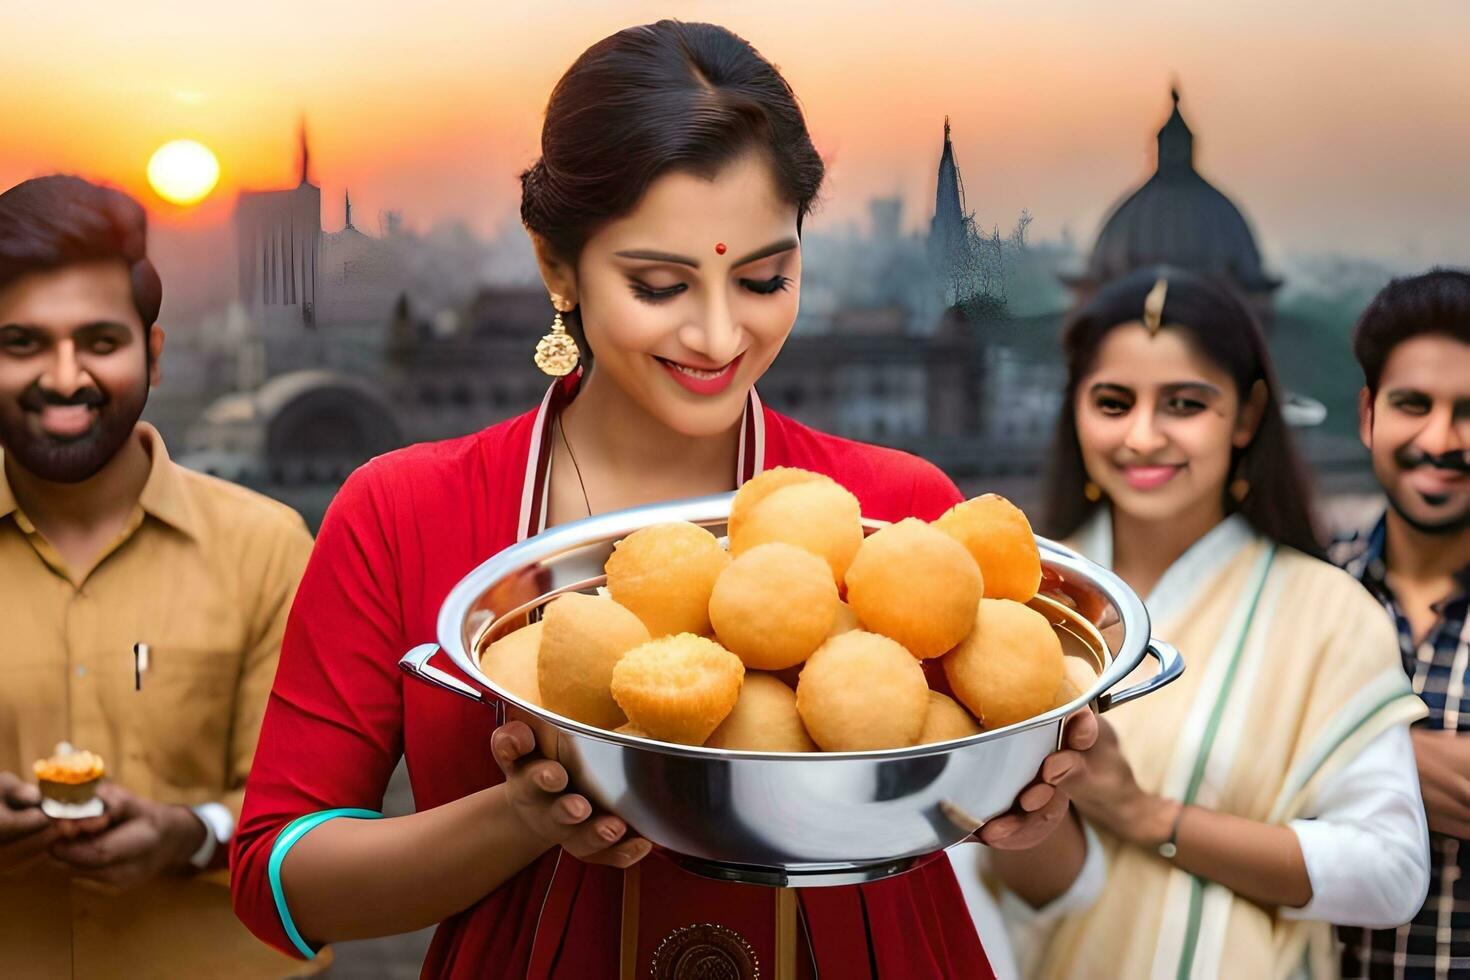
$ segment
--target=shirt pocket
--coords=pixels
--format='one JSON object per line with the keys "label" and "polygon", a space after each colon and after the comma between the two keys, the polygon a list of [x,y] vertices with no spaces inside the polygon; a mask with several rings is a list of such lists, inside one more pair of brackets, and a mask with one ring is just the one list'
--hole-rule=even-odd
{"label": "shirt pocket", "polygon": [[131,769],[138,764],[147,772],[155,797],[164,802],[198,802],[213,798],[225,789],[229,771],[231,733],[240,662],[234,652],[179,645],[150,645],[148,669],[142,673],[140,684],[136,684],[130,656],[125,670],[113,671],[107,685],[106,706]]}

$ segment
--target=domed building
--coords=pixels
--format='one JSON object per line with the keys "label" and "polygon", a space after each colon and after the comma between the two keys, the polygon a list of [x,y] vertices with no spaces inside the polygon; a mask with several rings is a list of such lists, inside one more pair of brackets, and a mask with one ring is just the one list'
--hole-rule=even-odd
{"label": "domed building", "polygon": [[1195,169],[1194,136],[1179,110],[1179,92],[1172,90],[1173,111],[1157,135],[1156,172],[1114,207],[1101,227],[1084,272],[1066,279],[1083,301],[1101,284],[1149,264],[1166,263],[1227,281],[1241,292],[1267,327],[1272,322],[1272,297],[1282,282],[1267,271],[1249,223],[1240,208]]}

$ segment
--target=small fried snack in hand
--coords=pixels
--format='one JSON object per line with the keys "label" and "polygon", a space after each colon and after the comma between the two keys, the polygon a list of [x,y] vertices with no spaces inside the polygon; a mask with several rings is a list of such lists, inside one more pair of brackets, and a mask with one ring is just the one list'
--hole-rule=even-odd
{"label": "small fried snack in hand", "polygon": [[617,543],[606,563],[607,587],[612,599],[635,613],[644,622],[653,638],[683,632],[709,634],[711,627],[708,612],[710,595],[716,580],[732,559],[710,531],[689,522],[669,522],[639,529]]}
{"label": "small fried snack in hand", "polygon": [[951,537],[918,519],[909,518],[879,530],[864,540],[846,575],[847,601],[865,628],[895,640],[920,659],[938,657],[949,651],[969,633],[975,621],[975,607],[984,590],[980,570],[967,550]]}
{"label": "small fried snack in hand", "polygon": [[612,694],[631,724],[654,739],[700,746],[734,708],[740,692],[745,671],[740,659],[713,640],[687,633],[653,640],[631,650],[617,663],[612,676]]}
{"label": "small fried snack in hand", "polygon": [[537,678],[543,707],[582,723],[614,730],[628,721],[610,692],[614,668],[627,651],[650,640],[649,632],[637,616],[611,599],[570,592],[553,600],[545,607],[539,655],[537,659]]}
{"label": "small fried snack in hand", "polygon": [[798,711],[810,737],[824,751],[851,751],[914,746],[922,732],[929,705],[929,692],[920,663],[897,642],[877,634],[855,629],[829,640],[809,658],[800,675],[796,693]]}

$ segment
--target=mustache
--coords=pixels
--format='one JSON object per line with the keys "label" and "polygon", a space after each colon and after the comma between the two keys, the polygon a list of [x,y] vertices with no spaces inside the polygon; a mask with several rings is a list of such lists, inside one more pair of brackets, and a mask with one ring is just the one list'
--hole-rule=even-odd
{"label": "mustache", "polygon": [[19,396],[18,401],[22,409],[38,413],[47,407],[85,406],[92,408],[98,408],[106,404],[109,399],[99,388],[92,386],[80,388],[66,396],[42,387],[38,382],[33,382]]}
{"label": "mustache", "polygon": [[1398,448],[1394,454],[1395,463],[1405,471],[1427,466],[1463,475],[1470,474],[1470,451],[1454,450],[1439,454],[1427,453],[1412,445]]}

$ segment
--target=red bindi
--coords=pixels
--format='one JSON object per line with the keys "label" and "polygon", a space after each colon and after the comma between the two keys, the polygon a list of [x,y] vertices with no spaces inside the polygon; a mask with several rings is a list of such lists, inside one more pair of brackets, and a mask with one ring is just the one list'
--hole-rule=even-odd
{"label": "red bindi", "polygon": [[727,247],[725,243],[721,242],[715,244],[715,252],[720,255],[725,254]]}

